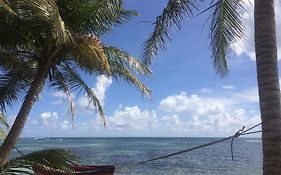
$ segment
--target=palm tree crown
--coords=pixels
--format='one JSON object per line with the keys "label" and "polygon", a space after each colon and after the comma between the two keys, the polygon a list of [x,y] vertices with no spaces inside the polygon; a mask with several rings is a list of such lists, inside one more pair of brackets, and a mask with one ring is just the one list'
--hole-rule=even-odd
{"label": "palm tree crown", "polygon": [[121,78],[137,87],[142,93],[150,95],[151,90],[136,78],[135,74],[151,75],[151,71],[143,63],[132,57],[126,52],[117,48],[103,44],[99,39],[103,34],[109,31],[116,25],[126,21],[136,14],[137,12],[123,9],[122,0],[14,0],[0,0],[0,78],[0,110],[5,111],[8,106],[13,106],[15,101],[22,99],[23,103],[9,133],[0,148],[0,165],[4,165],[12,149],[23,128],[32,107],[46,82],[51,87],[64,92],[68,97],[69,109],[72,113],[72,117],[74,120],[74,109],[70,93],[72,91],[84,91],[92,104],[96,106],[102,118],[104,118],[104,114],[101,103],[96,95],[81,77],[79,73],[83,72],[90,75],[99,75],[103,74],[117,79]]}
{"label": "palm tree crown", "polygon": [[7,106],[12,106],[15,100],[22,99],[28,90],[35,75],[41,65],[49,65],[47,77],[50,81],[49,85],[55,89],[63,91],[70,97],[70,91],[75,90],[84,90],[91,101],[98,109],[102,117],[103,113],[102,107],[95,93],[88,87],[79,74],[79,70],[91,75],[98,75],[103,74],[117,78],[122,78],[135,85],[144,93],[150,94],[150,90],[135,77],[134,71],[141,74],[150,75],[151,71],[143,64],[132,57],[126,52],[116,48],[102,44],[99,38],[103,34],[111,30],[114,25],[124,22],[136,14],[135,11],[126,10],[122,8],[122,1],[118,0],[99,0],[95,1],[83,0],[15,0],[11,1],[6,1],[5,6],[2,6],[0,24],[0,66],[2,74],[0,80],[0,102],[1,110],[5,110]]}

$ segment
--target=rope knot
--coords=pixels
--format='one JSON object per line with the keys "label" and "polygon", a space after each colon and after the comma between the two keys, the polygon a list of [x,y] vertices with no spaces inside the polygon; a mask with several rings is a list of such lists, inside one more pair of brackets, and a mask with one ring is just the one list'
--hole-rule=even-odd
{"label": "rope knot", "polygon": [[243,126],[241,130],[240,128],[233,136],[231,140],[231,153],[232,159],[234,162],[233,148],[233,143],[234,139],[236,139],[243,134],[243,132],[245,128],[245,126]]}
{"label": "rope knot", "polygon": [[243,126],[241,130],[240,128],[234,135],[233,138],[238,138],[240,135],[241,137],[241,135],[245,128],[245,126]]}

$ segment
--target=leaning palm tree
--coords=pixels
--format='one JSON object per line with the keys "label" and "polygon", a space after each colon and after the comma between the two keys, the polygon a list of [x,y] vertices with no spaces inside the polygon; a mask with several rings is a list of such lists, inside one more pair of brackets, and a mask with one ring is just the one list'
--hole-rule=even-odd
{"label": "leaning palm tree", "polygon": [[79,73],[81,71],[90,75],[104,75],[116,78],[121,78],[133,84],[145,94],[150,94],[150,90],[136,78],[135,74],[138,73],[148,75],[152,72],[144,64],[132,57],[126,52],[111,46],[107,46],[101,43],[99,38],[106,32],[110,31],[114,25],[124,22],[136,14],[134,11],[126,10],[122,8],[122,0],[98,0],[94,1],[88,0],[8,0],[4,1],[0,1],[0,39],[0,103],[1,111],[5,111],[8,106],[13,106],[15,101],[22,99],[23,103],[7,136],[0,148],[0,166],[5,163],[23,128],[33,104],[34,104],[42,90],[43,86],[47,84],[51,87],[64,92],[69,97],[70,111],[73,111],[73,106],[70,94],[71,91],[85,92],[92,105],[96,106],[98,111],[103,118],[105,116],[101,105],[96,95],[81,77]]}
{"label": "leaning palm tree", "polygon": [[[277,55],[276,40],[275,23],[274,0],[255,0],[254,5],[255,31],[255,39],[256,61],[257,75],[259,94],[259,98],[262,126],[263,158],[263,169],[264,175],[280,174],[281,170],[281,126],[280,91],[278,73]],[[170,39],[169,30],[174,27],[180,28],[182,19],[185,15],[189,18],[193,16],[194,9],[200,13],[208,11],[212,11],[211,15],[210,32],[210,45],[213,61],[213,65],[216,71],[220,76],[224,76],[228,74],[227,63],[227,53],[231,45],[239,40],[243,37],[243,23],[241,15],[244,10],[244,1],[238,0],[215,0],[205,3],[210,3],[208,8],[201,11],[198,5],[199,0],[169,0],[167,5],[162,14],[158,16],[155,22],[155,28],[146,41],[143,48],[144,63],[151,64],[152,58],[161,50],[165,49],[165,40]]]}

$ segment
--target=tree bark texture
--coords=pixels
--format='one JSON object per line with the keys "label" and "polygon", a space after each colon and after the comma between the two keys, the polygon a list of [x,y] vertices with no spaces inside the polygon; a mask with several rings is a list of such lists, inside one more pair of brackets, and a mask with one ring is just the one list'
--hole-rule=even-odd
{"label": "tree bark texture", "polygon": [[262,126],[263,157],[263,175],[281,175],[281,120],[280,97],[280,90],[278,72],[277,52],[276,41],[275,16],[274,7],[274,0],[255,0],[254,12],[255,30],[255,39],[256,59],[257,75],[260,107]]}
{"label": "tree bark texture", "polygon": [[48,69],[48,65],[46,64],[38,68],[38,71],[34,79],[31,84],[30,88],[26,95],[22,105],[16,118],[8,134],[0,148],[0,166],[4,164],[8,159],[10,154],[13,149],[13,145],[15,145],[17,140],[21,133],[24,127],[24,125],[27,119],[33,105],[38,97],[39,93],[41,92]]}

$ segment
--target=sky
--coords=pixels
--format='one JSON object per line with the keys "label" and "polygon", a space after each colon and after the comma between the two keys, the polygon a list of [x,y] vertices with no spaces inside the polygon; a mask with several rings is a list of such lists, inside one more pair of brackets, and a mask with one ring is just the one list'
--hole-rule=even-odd
{"label": "sky", "polygon": [[[248,127],[260,123],[260,118],[255,67],[253,13],[252,4],[247,4],[248,12],[242,15],[245,23],[245,37],[239,42],[232,46],[229,52],[229,75],[223,79],[218,76],[213,69],[209,47],[208,12],[192,19],[185,19],[181,30],[172,30],[172,41],[167,43],[167,49],[159,53],[152,63],[153,77],[139,77],[152,91],[152,97],[143,96],[140,91],[128,83],[103,76],[90,76],[82,75],[102,102],[106,116],[106,127],[103,126],[103,122],[92,106],[88,107],[88,100],[83,94],[71,93],[75,105],[76,117],[73,124],[68,111],[67,97],[60,92],[54,91],[46,86],[32,110],[21,137],[218,137],[232,135],[244,126]],[[167,1],[137,0],[133,1],[125,0],[126,9],[133,9],[139,12],[139,16],[134,18],[124,25],[116,26],[112,31],[101,38],[102,42],[125,50],[135,57],[141,59],[141,53],[144,41],[153,30],[153,22],[162,11]],[[13,108],[7,111],[7,115],[10,123],[12,123],[21,104],[20,102]],[[277,30],[277,38],[281,39],[281,21],[276,18]],[[276,3],[276,16],[281,16],[281,8],[280,3]],[[277,40],[278,49],[281,50],[281,43]]]}

